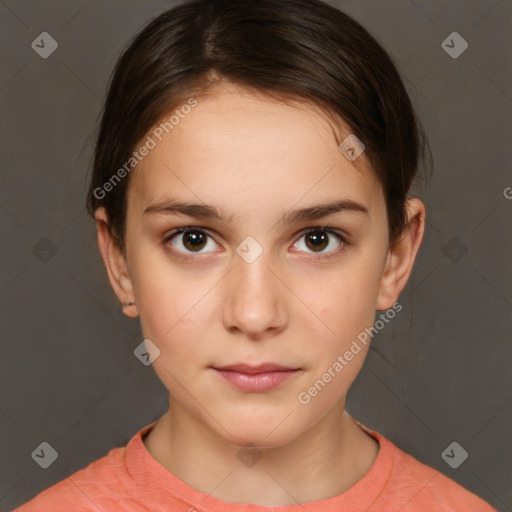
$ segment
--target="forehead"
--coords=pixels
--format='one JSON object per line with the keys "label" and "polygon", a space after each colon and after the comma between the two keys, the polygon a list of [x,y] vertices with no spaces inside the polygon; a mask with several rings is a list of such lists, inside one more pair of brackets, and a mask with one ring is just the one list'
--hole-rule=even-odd
{"label": "forehead", "polygon": [[[222,205],[237,203],[243,209],[248,207],[266,209],[271,205],[292,206],[303,198],[307,203],[330,196],[343,195],[376,208],[383,195],[375,176],[361,156],[357,167],[342,154],[338,147],[332,121],[318,108],[305,102],[285,103],[274,98],[232,85],[224,85],[197,99],[197,107],[182,111],[178,121],[168,133],[162,130],[158,137],[149,132],[156,145],[133,172],[128,201],[143,209],[150,203],[170,197]],[[342,125],[340,133],[347,135],[351,132],[347,125]],[[168,120],[174,111],[163,119]]]}

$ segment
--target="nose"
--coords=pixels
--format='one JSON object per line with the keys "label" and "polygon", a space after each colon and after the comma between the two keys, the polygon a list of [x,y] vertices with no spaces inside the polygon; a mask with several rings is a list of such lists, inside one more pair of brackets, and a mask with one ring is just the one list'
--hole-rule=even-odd
{"label": "nose", "polygon": [[275,335],[285,329],[288,319],[287,311],[285,305],[286,293],[290,294],[283,283],[284,279],[272,266],[270,260],[264,251],[255,261],[248,263],[236,255],[233,268],[227,277],[223,314],[223,322],[226,329],[232,333],[240,332],[252,339],[262,339],[266,337]]}

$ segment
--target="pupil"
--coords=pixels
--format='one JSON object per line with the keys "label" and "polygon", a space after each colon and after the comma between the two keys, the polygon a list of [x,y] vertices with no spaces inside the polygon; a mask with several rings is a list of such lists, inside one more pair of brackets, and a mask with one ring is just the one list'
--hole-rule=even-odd
{"label": "pupil", "polygon": [[[188,248],[200,248],[201,244],[204,244],[204,234],[199,232],[188,232],[185,236],[184,245]],[[189,244],[192,247],[188,247]]]}
{"label": "pupil", "polygon": [[[313,240],[312,249],[319,248],[326,248],[324,247],[319,247],[323,244],[325,247],[325,243],[327,239],[327,237],[325,233],[320,234],[320,236],[317,234],[322,232],[314,232],[316,233],[311,233],[307,236],[308,240]],[[310,245],[309,243],[308,246]]]}

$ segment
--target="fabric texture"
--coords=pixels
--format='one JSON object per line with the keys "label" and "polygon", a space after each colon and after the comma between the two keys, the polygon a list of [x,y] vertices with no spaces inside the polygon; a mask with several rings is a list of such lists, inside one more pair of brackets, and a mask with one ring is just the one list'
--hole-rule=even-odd
{"label": "fabric texture", "polygon": [[347,491],[337,496],[317,501],[281,507],[273,507],[232,503],[223,501],[189,486],[153,459],[143,443],[143,438],[157,422],[155,421],[139,430],[124,447],[113,448],[108,454],[41,492],[14,512],[212,512],[388,512],[497,512],[494,508],[477,496],[454,481],[401,450],[388,439],[358,422],[359,426],[378,441],[380,447],[378,455],[368,473]]}

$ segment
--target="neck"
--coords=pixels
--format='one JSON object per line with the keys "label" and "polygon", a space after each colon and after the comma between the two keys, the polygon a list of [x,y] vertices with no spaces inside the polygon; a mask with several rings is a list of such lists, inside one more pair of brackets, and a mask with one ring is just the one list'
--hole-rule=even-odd
{"label": "neck", "polygon": [[211,496],[222,501],[267,506],[286,506],[321,500],[336,496],[348,490],[367,473],[377,457],[379,446],[376,440],[363,431],[344,410],[344,404],[332,409],[326,416],[298,438],[283,446],[245,448],[222,439],[204,425],[188,414],[171,400],[169,410],[163,415],[143,441],[151,456],[178,478],[194,489],[209,493],[213,489]]}

